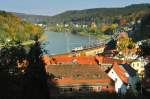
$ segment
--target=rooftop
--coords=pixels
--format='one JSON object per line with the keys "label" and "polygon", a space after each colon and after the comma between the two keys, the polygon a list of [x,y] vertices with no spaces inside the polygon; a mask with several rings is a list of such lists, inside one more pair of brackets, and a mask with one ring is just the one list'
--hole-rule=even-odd
{"label": "rooftop", "polygon": [[55,80],[59,85],[74,84],[86,85],[99,84],[107,85],[111,83],[111,80],[104,71],[102,71],[98,65],[49,65],[47,68],[47,72],[55,76],[55,78],[59,78]]}
{"label": "rooftop", "polygon": [[121,60],[115,59],[107,57],[101,56],[96,56],[95,58],[99,63],[106,64],[113,64],[115,62],[118,64],[122,64],[124,62]]}
{"label": "rooftop", "polygon": [[136,70],[135,70],[128,64],[123,64],[119,65],[122,66],[128,74],[132,77],[136,75]]}
{"label": "rooftop", "polygon": [[[76,57],[62,56],[54,56],[56,57],[49,58],[50,64],[85,64],[92,65],[96,65],[97,63],[95,59],[95,57],[89,56],[82,56]],[[47,62],[46,60],[45,62]]]}
{"label": "rooftop", "polygon": [[128,82],[128,78],[126,74],[126,71],[120,66],[116,63],[114,63],[112,68],[123,82],[127,84]]}
{"label": "rooftop", "polygon": [[107,74],[103,71],[102,71],[98,65],[80,65],[76,64],[78,65],[51,65],[47,66],[47,72],[52,74],[56,76],[56,77],[65,78],[81,79],[85,80],[88,79],[99,79],[108,78]]}

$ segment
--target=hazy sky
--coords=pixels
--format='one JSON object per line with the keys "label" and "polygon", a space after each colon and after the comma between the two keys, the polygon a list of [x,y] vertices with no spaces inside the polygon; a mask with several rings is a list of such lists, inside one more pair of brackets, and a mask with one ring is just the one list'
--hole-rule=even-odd
{"label": "hazy sky", "polygon": [[150,0],[0,0],[0,10],[4,10],[9,11],[18,12],[30,14],[47,15],[54,15],[63,12],[67,10],[74,10],[85,9],[92,8],[109,7],[120,7],[132,4],[146,3],[150,3]]}

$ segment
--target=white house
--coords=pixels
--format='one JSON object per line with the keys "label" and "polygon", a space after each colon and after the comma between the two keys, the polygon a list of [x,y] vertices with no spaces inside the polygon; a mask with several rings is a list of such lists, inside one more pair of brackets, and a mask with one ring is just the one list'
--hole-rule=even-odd
{"label": "white house", "polygon": [[122,64],[118,65],[117,63],[114,63],[112,67],[108,73],[108,75],[114,82],[115,80],[115,89],[116,93],[121,94],[125,94],[129,88],[132,89],[133,92],[136,93],[137,93],[136,86],[136,84],[139,80],[137,74],[136,76],[136,71],[127,64]]}
{"label": "white house", "polygon": [[131,62],[130,64],[132,68],[136,70],[140,77],[144,77],[145,66],[148,64],[148,61],[143,58],[138,58],[140,59],[137,59]]}

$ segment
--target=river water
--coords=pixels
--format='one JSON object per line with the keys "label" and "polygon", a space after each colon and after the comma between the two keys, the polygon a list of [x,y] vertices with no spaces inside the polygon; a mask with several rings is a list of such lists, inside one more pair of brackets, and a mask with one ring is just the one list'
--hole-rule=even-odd
{"label": "river water", "polygon": [[45,43],[44,47],[48,53],[49,54],[58,54],[68,52],[72,50],[74,48],[84,46],[88,46],[95,43],[99,42],[98,40],[91,36],[82,36],[69,33],[55,32],[46,31],[45,34],[46,34],[48,38],[44,43]]}

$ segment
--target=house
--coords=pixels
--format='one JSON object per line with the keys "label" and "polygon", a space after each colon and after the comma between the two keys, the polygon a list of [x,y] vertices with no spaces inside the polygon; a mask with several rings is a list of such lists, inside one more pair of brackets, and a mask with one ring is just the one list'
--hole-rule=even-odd
{"label": "house", "polygon": [[137,75],[135,70],[133,68],[132,69],[130,65],[126,64],[122,64],[118,65],[117,63],[114,63],[112,67],[108,73],[108,75],[114,82],[115,80],[115,91],[119,94],[125,94],[129,89],[132,90],[133,93],[137,94],[136,85],[138,83],[139,79]]}
{"label": "house", "polygon": [[140,78],[144,77],[144,68],[145,70],[144,66],[146,65],[146,62],[143,60],[144,61],[140,60],[137,59],[131,62],[130,63],[131,67],[136,70],[139,75],[139,77],[142,77]]}
{"label": "house", "polygon": [[[116,62],[119,64],[123,63],[123,61],[122,60],[114,59],[100,55],[92,56],[65,56],[61,55],[63,56],[54,56],[49,58],[50,65],[51,64],[83,64],[94,65],[98,64],[96,65],[103,65],[107,64],[112,66],[113,63]],[[46,59],[45,61],[47,63],[48,63]]]}
{"label": "house", "polygon": [[60,64],[58,65],[74,64],[90,65],[98,65],[103,71],[107,71],[108,69],[112,67],[113,63],[116,62],[119,64],[125,63],[124,62],[124,61],[116,59],[114,59],[100,55],[92,56],[65,56],[67,55],[57,56],[49,57],[45,55],[44,58],[43,57],[46,66],[49,65],[56,65]]}
{"label": "house", "polygon": [[97,60],[97,64],[101,66],[101,69],[102,67],[104,71],[110,70],[108,69],[111,68],[115,61],[117,64],[121,64],[125,62],[121,60],[120,60],[107,57],[99,55],[98,55],[96,56],[95,57],[96,62]]}
{"label": "house", "polygon": [[48,80],[49,85],[53,84],[53,87],[55,84],[55,87],[51,88],[50,90],[50,94],[53,95],[65,94],[82,93],[90,93],[97,92],[95,93],[104,92],[114,92],[113,82],[104,71],[101,70],[98,65],[82,65],[76,64],[74,65],[49,65],[46,70],[49,75],[53,75],[53,78],[49,79]]}
{"label": "house", "polygon": [[97,28],[97,26],[95,22],[92,22],[91,25],[92,30],[93,29]]}

